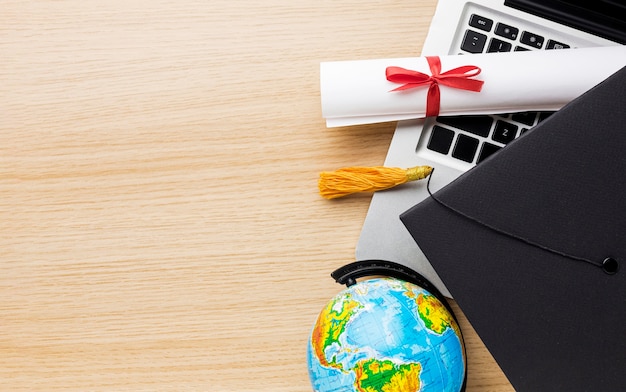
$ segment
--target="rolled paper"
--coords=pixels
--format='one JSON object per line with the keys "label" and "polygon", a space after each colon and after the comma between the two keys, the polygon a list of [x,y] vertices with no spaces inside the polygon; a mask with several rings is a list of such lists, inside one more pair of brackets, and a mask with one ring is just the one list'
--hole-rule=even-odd
{"label": "rolled paper", "polygon": [[[468,115],[534,111],[551,111],[556,110],[596,85],[626,65],[626,45],[604,47],[464,55],[435,56],[440,69],[433,69],[433,56],[389,59],[324,62],[320,63],[320,78],[322,113],[329,127],[343,126],[422,118],[434,115]],[[445,82],[445,74],[464,79],[460,84],[482,82],[480,87],[464,88]]]}

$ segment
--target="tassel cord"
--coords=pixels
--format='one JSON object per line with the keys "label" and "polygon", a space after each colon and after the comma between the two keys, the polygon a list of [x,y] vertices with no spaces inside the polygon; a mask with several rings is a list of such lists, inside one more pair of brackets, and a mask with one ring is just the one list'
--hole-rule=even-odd
{"label": "tassel cord", "polygon": [[431,192],[430,187],[430,181],[432,177],[432,172],[427,181],[426,188],[429,195],[436,203],[458,215],[475,223],[499,234],[503,235],[531,246],[535,247],[553,254],[573,260],[587,263],[597,267],[604,268],[604,263],[599,263],[593,260],[586,258],[577,256],[551,248],[551,247],[541,244],[530,239],[507,231],[496,227],[472,216],[442,201]]}

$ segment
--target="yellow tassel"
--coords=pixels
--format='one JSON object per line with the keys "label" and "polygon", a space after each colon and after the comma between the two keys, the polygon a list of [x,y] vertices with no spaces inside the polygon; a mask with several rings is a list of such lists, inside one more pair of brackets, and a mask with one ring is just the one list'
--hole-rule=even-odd
{"label": "yellow tassel", "polygon": [[406,169],[391,167],[376,166],[378,167],[351,167],[340,169],[334,172],[322,172],[318,183],[320,195],[325,198],[330,199],[337,198],[358,192],[367,192],[388,189],[407,182],[426,178],[433,170],[431,166],[418,166]]}

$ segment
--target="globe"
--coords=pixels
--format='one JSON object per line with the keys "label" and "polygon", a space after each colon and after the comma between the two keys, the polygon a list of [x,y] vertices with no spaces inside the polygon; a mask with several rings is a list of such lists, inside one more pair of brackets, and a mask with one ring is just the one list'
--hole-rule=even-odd
{"label": "globe", "polygon": [[331,300],[320,313],[313,327],[308,344],[307,354],[310,379],[314,390],[318,392],[439,392],[446,391],[457,392],[463,390],[465,375],[465,352],[461,332],[454,318],[441,301],[429,292],[415,284],[392,278],[377,278],[359,282],[345,289]]}

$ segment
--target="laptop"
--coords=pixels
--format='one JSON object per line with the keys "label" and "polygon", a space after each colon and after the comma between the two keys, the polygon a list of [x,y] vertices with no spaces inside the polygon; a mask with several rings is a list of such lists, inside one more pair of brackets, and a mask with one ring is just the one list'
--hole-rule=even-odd
{"label": "laptop", "polygon": [[[626,10],[624,0],[439,0],[421,55],[468,55],[479,53],[533,50],[561,50],[580,47],[607,46],[626,43],[626,21],[619,18]],[[501,149],[552,114],[551,112],[526,112],[486,116],[448,116],[399,122],[392,138],[385,161],[385,166],[406,168],[418,165],[429,165],[436,168],[430,183],[431,191],[439,189]],[[356,248],[356,260],[376,259],[392,261],[414,269],[430,281],[448,298],[452,296],[400,220],[399,215],[429,196],[424,181],[418,181],[374,194],[362,228]]]}

